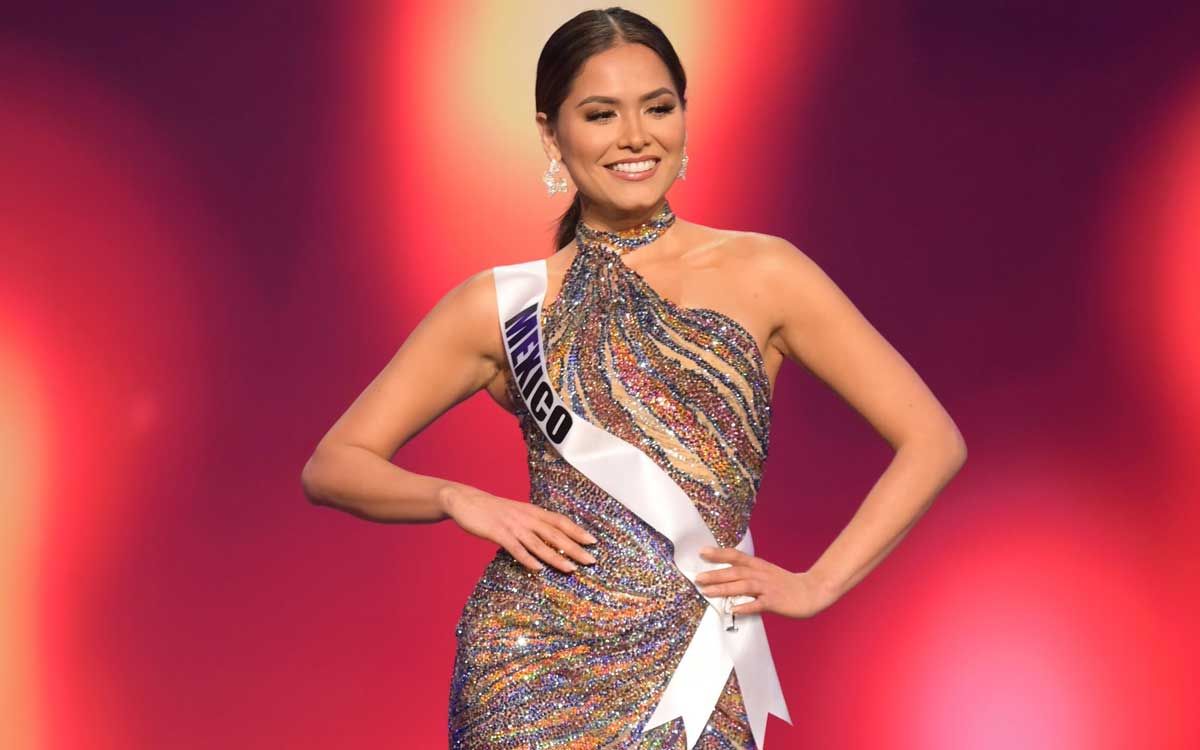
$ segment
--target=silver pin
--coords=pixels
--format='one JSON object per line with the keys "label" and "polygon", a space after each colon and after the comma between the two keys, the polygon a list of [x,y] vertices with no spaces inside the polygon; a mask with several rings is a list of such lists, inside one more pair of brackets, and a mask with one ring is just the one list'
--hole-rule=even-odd
{"label": "silver pin", "polygon": [[736,624],[736,614],[732,610],[733,606],[731,597],[724,597],[724,612],[730,616],[729,625],[724,629],[728,632],[735,632],[739,630]]}

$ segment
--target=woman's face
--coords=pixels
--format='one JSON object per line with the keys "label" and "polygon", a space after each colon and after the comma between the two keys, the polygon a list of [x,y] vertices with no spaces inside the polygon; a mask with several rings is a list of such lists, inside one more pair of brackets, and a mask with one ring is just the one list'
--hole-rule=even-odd
{"label": "woman's face", "polygon": [[[676,178],[679,171],[685,135],[685,116],[667,67],[653,50],[641,44],[622,44],[590,57],[572,84],[571,90],[560,108],[554,134],[543,128],[543,138],[549,157],[554,157],[556,149],[573,182],[599,213],[615,216],[644,213],[656,207]],[[654,162],[649,170],[640,174],[614,171],[609,165],[631,158]],[[646,165],[630,164],[625,166],[640,169]],[[545,118],[539,113],[538,120],[544,124]]]}

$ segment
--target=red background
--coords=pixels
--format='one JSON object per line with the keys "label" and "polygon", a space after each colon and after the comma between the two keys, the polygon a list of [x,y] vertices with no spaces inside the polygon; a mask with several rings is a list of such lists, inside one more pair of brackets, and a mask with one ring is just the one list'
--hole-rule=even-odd
{"label": "red background", "polygon": [[[545,197],[533,109],[533,64],[548,34],[583,5],[530,3],[329,3],[304,0],[187,7],[165,3],[33,4],[0,14],[0,482],[6,516],[0,549],[2,746],[39,748],[444,747],[455,621],[493,548],[452,525],[376,525],[307,504],[298,475],[315,443],[445,291],[473,271],[548,254],[554,221],[570,196]],[[1197,705],[1197,455],[1200,433],[1200,52],[1196,3],[856,1],[635,4],[674,40],[689,74],[689,177],[669,193],[675,211],[692,222],[783,235],[815,259],[922,375],[959,424],[971,452],[966,466],[896,552],[836,605],[810,620],[766,619],[794,725],[770,720],[768,748],[1180,748],[1200,746]],[[892,454],[871,427],[802,367],[786,362],[776,389],[771,453],[753,527],[758,554],[794,571],[808,567],[845,524]],[[527,491],[523,447],[513,419],[478,393],[399,451],[398,464],[520,499]]]}

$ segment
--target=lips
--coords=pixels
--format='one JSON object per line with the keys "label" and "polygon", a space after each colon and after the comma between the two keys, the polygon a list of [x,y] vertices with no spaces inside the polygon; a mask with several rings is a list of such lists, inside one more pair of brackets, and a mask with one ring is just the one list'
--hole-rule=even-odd
{"label": "lips", "polygon": [[[614,177],[627,181],[639,181],[647,179],[656,174],[660,161],[656,159],[639,159],[641,160],[618,162],[613,165],[606,166],[606,170],[610,172]],[[617,165],[627,165],[620,169],[613,168]],[[627,171],[635,168],[641,171]]]}
{"label": "lips", "polygon": [[632,171],[636,173],[638,171],[646,171],[660,160],[656,157],[642,157],[644,158],[629,159],[623,160],[606,165],[607,169],[625,168],[617,171]]}

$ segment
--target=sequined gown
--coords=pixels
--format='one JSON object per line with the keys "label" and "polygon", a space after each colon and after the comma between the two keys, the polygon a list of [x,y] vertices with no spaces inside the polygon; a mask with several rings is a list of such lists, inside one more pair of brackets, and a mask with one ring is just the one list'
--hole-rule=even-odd
{"label": "sequined gown", "polygon": [[[507,386],[527,448],[532,503],[568,516],[599,540],[586,547],[598,560],[566,574],[547,564],[543,571],[529,571],[501,547],[466,601],[456,628],[457,647],[450,691],[448,733],[452,750],[625,748],[676,750],[685,747],[682,719],[643,730],[705,611],[706,601],[673,563],[671,542],[562,459],[529,414],[510,377]],[[733,319],[716,311],[678,306],[658,293],[609,246],[584,227],[558,295],[542,309],[549,382],[575,413],[645,451],[685,490],[722,546],[735,546],[747,529],[768,448],[771,389],[755,339]],[[719,701],[696,747],[706,749],[755,747],[735,672],[731,671]]]}

